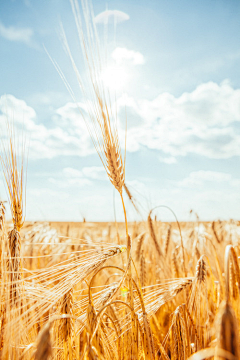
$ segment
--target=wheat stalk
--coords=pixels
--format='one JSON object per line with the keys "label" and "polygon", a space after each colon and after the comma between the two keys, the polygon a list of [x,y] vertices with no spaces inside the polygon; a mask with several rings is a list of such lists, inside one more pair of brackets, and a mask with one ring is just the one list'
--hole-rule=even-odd
{"label": "wheat stalk", "polygon": [[73,335],[74,332],[72,314],[73,316],[73,289],[70,289],[64,296],[62,301],[61,314],[71,315],[69,316],[71,317],[63,319],[61,322],[60,330],[62,334],[64,341],[67,342],[69,338],[71,339]]}
{"label": "wheat stalk", "polygon": [[156,234],[154,228],[153,222],[151,216],[151,210],[148,216],[148,225],[151,237],[153,241],[157,252],[160,257],[164,255],[163,254],[158,243]]}
{"label": "wheat stalk", "polygon": [[40,332],[38,336],[36,341],[36,345],[35,360],[49,360],[53,354],[51,339],[50,331],[51,327],[51,323],[49,321],[45,326]]}
{"label": "wheat stalk", "polygon": [[227,351],[238,358],[240,354],[239,351],[239,336],[237,323],[236,316],[233,309],[229,303],[227,301],[221,305],[221,309],[218,317],[217,330],[217,347]]}
{"label": "wheat stalk", "polygon": [[176,254],[178,247],[177,247],[173,250],[172,255],[172,264],[173,274],[174,278],[178,278],[179,276],[179,272],[177,260]]}

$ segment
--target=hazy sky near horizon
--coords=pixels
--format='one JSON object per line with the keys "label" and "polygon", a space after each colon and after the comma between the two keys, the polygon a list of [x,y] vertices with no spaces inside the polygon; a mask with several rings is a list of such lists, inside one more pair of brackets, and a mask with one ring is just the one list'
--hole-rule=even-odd
{"label": "hazy sky near horizon", "polygon": [[[202,220],[239,218],[240,208],[240,2],[224,0],[156,0],[149,1],[137,0],[92,0],[97,29],[102,34],[108,20],[108,46],[110,65],[102,74],[109,87],[116,92],[120,137],[123,138],[126,114],[128,127],[127,136],[126,182],[140,205],[143,219],[152,207],[162,204],[172,208],[180,220],[190,220],[189,210],[193,209]],[[92,221],[110,221],[114,219],[113,202],[113,187],[107,178],[102,165],[91,142],[86,126],[64,84],[44,48],[57,61],[80,102],[84,101],[69,60],[63,48],[60,33],[60,23],[62,23],[81,74],[85,76],[84,65],[77,37],[77,32],[69,0],[38,1],[34,0],[0,0],[0,44],[1,54],[0,77],[0,121],[3,135],[6,109],[18,128],[22,128],[29,143],[26,218],[30,220],[44,220],[75,221],[82,220],[83,216]],[[120,222],[123,218],[119,196],[115,194],[117,218]],[[126,198],[129,220],[139,219]],[[163,209],[157,213],[160,219],[171,220],[171,216]],[[0,199],[7,199],[2,176],[0,186]]]}

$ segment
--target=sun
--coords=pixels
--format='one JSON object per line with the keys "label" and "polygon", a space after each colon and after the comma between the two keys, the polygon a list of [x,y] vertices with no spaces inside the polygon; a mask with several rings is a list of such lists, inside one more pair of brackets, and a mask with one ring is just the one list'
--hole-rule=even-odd
{"label": "sun", "polygon": [[117,91],[119,90],[123,90],[127,84],[129,77],[127,70],[122,66],[116,65],[112,65],[104,69],[101,75],[101,79],[102,79],[104,83],[109,89]]}

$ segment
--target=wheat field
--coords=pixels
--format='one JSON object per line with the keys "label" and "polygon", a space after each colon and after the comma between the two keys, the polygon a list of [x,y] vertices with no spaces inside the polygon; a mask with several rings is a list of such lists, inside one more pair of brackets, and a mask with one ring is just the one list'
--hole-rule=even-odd
{"label": "wheat field", "polygon": [[[11,221],[6,220],[6,202],[0,201],[1,273],[0,358],[4,360],[32,359],[41,360],[53,359],[88,360],[145,360],[223,359],[235,360],[240,358],[239,348],[240,294],[240,223],[234,220],[226,221],[201,222],[196,213],[193,222],[178,222],[175,212],[166,205],[153,208],[148,212],[148,216],[141,221],[129,222],[125,202],[129,201],[137,213],[141,213],[141,200],[133,197],[128,187],[125,170],[127,160],[126,145],[119,136],[117,118],[113,101],[107,88],[100,76],[103,63],[101,48],[89,1],[82,0],[81,7],[76,0],[70,0],[85,61],[87,83],[83,82],[63,29],[62,34],[63,43],[81,90],[86,100],[86,108],[84,112],[56,60],[49,56],[79,109],[79,121],[85,121],[94,145],[111,184],[121,201],[125,222],[94,223],[86,222],[25,222],[27,162],[27,144],[25,140],[19,145],[19,137],[10,118],[6,122],[8,138],[1,142],[1,161],[11,214]],[[163,222],[157,218],[159,207],[171,212],[173,222]]]}
{"label": "wheat field", "polygon": [[237,221],[225,222],[202,223],[198,221],[180,224],[183,246],[182,250],[179,229],[176,222],[166,223],[149,217],[147,222],[129,223],[129,235],[132,241],[131,253],[132,264],[130,277],[125,241],[125,223],[102,223],[26,223],[21,230],[21,250],[19,256],[12,255],[11,241],[12,231],[10,225],[4,220],[4,205],[1,206],[1,260],[2,264],[1,281],[1,359],[168,359],[209,358],[238,359],[239,288],[240,276],[238,259],[240,230]]}

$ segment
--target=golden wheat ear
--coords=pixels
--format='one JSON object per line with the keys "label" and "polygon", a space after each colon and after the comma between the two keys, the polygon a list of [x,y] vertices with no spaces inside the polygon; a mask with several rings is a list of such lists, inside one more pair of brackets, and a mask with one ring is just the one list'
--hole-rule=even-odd
{"label": "golden wheat ear", "polygon": [[150,235],[153,241],[157,252],[159,256],[159,257],[163,256],[163,254],[157,239],[156,233],[154,227],[153,221],[151,217],[152,210],[151,212],[150,210],[148,217],[148,224]]}
{"label": "golden wheat ear", "polygon": [[235,356],[239,359],[239,335],[237,321],[235,313],[232,307],[228,302],[224,302],[221,306],[221,309],[218,317],[217,328],[217,348],[225,350]]}
{"label": "golden wheat ear", "polygon": [[18,232],[22,227],[24,222],[24,218],[23,213],[25,202],[26,171],[25,152],[26,154],[25,144],[25,140],[17,138],[15,133],[14,124],[6,121],[7,132],[8,138],[6,142],[2,139],[1,146],[1,156],[0,158],[5,180],[10,205],[13,224]]}
{"label": "golden wheat ear", "polygon": [[84,69],[87,75],[87,81],[83,81],[70,49],[64,30],[62,26],[62,38],[64,47],[68,55],[77,78],[78,84],[86,102],[86,115],[82,110],[78,103],[74,94],[64,75],[55,61],[51,59],[55,67],[59,73],[77,106],[90,134],[94,146],[103,164],[109,178],[111,182],[121,195],[125,180],[125,157],[122,156],[119,137],[117,127],[117,115],[116,113],[117,105],[115,100],[115,107],[112,104],[110,91],[102,77],[102,70],[107,66],[106,57],[106,53],[103,53],[102,48],[99,43],[99,37],[94,19],[94,15],[89,1],[81,0],[82,10],[76,0],[70,0],[71,5],[74,16],[80,42],[84,59]]}
{"label": "golden wheat ear", "polygon": [[12,123],[7,120],[6,123],[8,139],[6,141],[2,140],[1,147],[1,158],[0,158],[5,179],[11,211],[13,225],[13,229],[9,231],[7,249],[8,253],[7,266],[7,270],[9,274],[10,288],[10,301],[15,303],[20,300],[20,290],[19,283],[21,280],[21,239],[19,231],[20,231],[24,223],[23,210],[25,199],[26,169],[25,164],[25,143],[23,139],[20,139],[16,136],[13,121]]}

